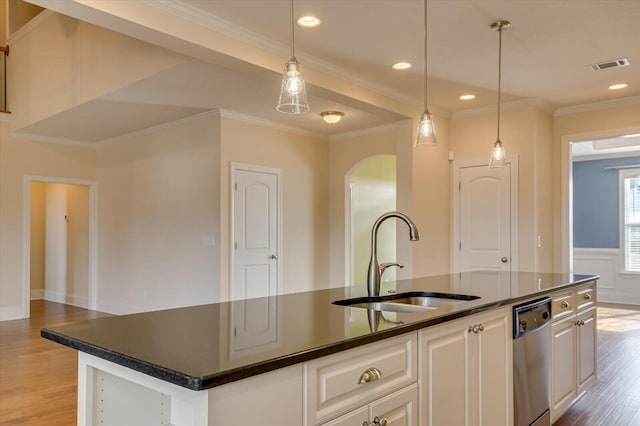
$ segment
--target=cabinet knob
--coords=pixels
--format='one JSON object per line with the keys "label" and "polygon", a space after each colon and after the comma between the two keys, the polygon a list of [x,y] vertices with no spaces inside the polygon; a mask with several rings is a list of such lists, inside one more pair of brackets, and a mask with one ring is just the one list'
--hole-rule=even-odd
{"label": "cabinet knob", "polygon": [[587,300],[591,300],[592,296],[588,293],[585,293],[587,294],[584,294],[584,299]]}
{"label": "cabinet knob", "polygon": [[372,425],[379,426],[386,426],[387,424],[387,419],[383,417],[384,418],[380,418],[377,416],[375,416],[373,421],[372,424]]}
{"label": "cabinet knob", "polygon": [[505,256],[504,255],[501,259],[502,264],[503,263],[507,263],[508,262],[508,258]]}
{"label": "cabinet knob", "polygon": [[358,384],[363,384],[376,381],[380,379],[381,379],[381,374],[380,370],[374,367],[368,369],[363,372],[359,379]]}
{"label": "cabinet knob", "polygon": [[585,324],[584,320],[578,320],[576,323],[577,326],[581,326],[585,325]]}
{"label": "cabinet knob", "polygon": [[483,324],[479,324],[478,329],[481,333],[482,332],[486,329],[485,328]]}
{"label": "cabinet knob", "polygon": [[561,306],[561,308],[565,309],[570,307],[569,303],[567,301],[563,301],[560,306]]}
{"label": "cabinet knob", "polygon": [[278,255],[276,254],[272,254],[271,256],[270,254],[270,259],[275,260],[276,260],[278,259]]}

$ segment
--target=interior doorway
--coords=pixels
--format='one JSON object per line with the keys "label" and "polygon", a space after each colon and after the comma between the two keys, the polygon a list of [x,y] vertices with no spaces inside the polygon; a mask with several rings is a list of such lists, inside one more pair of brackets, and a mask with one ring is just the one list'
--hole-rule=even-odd
{"label": "interior doorway", "polygon": [[[396,155],[379,155],[362,160],[351,169],[345,178],[346,188],[345,192],[348,198],[345,203],[346,209],[345,262],[348,267],[346,273],[346,285],[366,285],[366,275],[370,258],[371,236],[372,227],[376,219],[383,213],[396,210]],[[396,262],[396,225],[394,221],[389,221],[380,227],[378,235],[378,259],[382,262]],[[383,277],[383,281],[393,281],[396,277],[395,268],[389,268]]]}
{"label": "interior doorway", "polygon": [[26,176],[24,184],[24,259],[24,317],[30,317],[30,299],[41,299],[80,307],[92,310],[96,310],[96,215],[96,183],[92,181],[43,177],[39,176]]}
{"label": "interior doorway", "polygon": [[518,164],[517,157],[507,157],[507,167],[489,168],[487,160],[456,161],[453,165],[453,198],[452,270],[453,273],[479,270],[518,271]]}

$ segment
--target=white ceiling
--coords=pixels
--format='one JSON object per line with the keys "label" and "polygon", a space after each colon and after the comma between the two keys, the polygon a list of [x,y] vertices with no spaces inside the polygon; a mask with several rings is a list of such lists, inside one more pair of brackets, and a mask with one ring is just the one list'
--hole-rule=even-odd
{"label": "white ceiling", "polygon": [[[309,73],[321,71],[336,78],[336,89],[310,84],[308,88],[311,112],[304,117],[279,114],[274,109],[281,78],[278,73],[240,55],[222,65],[206,59],[206,55],[190,52],[193,60],[112,93],[88,105],[93,110],[105,107],[107,112],[116,108],[114,104],[129,103],[141,118],[137,127],[131,115],[121,125],[109,119],[109,126],[91,122],[87,111],[69,110],[45,123],[36,123],[29,131],[38,134],[54,133],[61,138],[91,141],[103,140],[149,125],[155,117],[165,121],[216,108],[230,110],[323,135],[331,135],[388,124],[409,115],[379,102],[365,102],[349,88],[350,81],[419,113],[422,108],[423,48],[423,2],[419,0],[294,0],[295,17],[312,12],[323,21],[317,29],[296,28],[296,56]],[[532,97],[555,108],[640,96],[640,0],[429,0],[428,49],[429,105],[433,112],[448,113],[492,105],[496,103],[498,35],[488,28],[496,19],[509,19],[513,25],[503,33],[503,102]],[[178,18],[192,21],[193,27],[205,26],[281,57],[282,65],[288,60],[289,32],[289,2],[285,0],[155,0],[142,3]],[[166,35],[158,36],[150,28],[137,24],[136,28],[129,26],[127,34],[169,47]],[[588,64],[626,57],[632,66],[593,72]],[[332,126],[324,124],[318,116],[322,110],[340,110],[346,113],[342,122]],[[93,12],[74,15],[114,30],[117,25]],[[63,2],[31,1],[74,16]],[[391,64],[399,60],[411,61],[415,67],[405,72],[392,71]],[[607,90],[609,84],[626,82],[630,87],[620,91]],[[464,102],[457,97],[468,92],[476,94],[476,100]],[[70,131],[66,124],[71,122],[88,124]],[[118,7],[123,10],[131,3],[118,1]]]}

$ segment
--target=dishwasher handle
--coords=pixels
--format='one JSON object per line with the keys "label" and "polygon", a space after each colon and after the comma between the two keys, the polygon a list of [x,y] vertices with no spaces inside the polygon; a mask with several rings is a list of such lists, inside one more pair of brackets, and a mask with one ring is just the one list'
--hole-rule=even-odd
{"label": "dishwasher handle", "polygon": [[513,338],[517,339],[526,335],[534,332],[548,325],[551,319],[551,298],[548,297],[517,305],[513,307]]}

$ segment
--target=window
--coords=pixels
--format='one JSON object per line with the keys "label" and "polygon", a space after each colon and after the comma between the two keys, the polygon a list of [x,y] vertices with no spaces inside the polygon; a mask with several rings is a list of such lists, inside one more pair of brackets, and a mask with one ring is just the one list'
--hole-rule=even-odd
{"label": "window", "polygon": [[624,235],[625,270],[632,272],[640,272],[640,169],[628,169],[620,172],[623,200],[623,213],[622,217],[624,225],[623,231]]}

